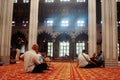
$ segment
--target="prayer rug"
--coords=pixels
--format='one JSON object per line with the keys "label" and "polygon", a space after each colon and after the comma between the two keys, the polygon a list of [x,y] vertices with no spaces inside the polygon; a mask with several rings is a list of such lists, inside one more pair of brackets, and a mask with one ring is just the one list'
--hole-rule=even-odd
{"label": "prayer rug", "polygon": [[88,68],[90,69],[78,68],[76,67],[76,63],[74,62],[51,62],[52,68],[50,70],[46,70],[42,73],[25,73],[23,70],[23,62],[21,61],[20,63],[7,65],[0,66],[0,80],[120,80],[120,67],[116,68]]}

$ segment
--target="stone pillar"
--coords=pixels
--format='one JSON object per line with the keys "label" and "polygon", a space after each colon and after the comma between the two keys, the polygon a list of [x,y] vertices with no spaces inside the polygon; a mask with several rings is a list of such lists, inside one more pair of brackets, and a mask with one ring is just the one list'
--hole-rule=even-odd
{"label": "stone pillar", "polygon": [[72,38],[70,49],[70,51],[69,49],[70,53],[71,57],[70,56],[71,60],[75,60],[74,59],[76,56],[76,52],[74,51],[76,51],[75,38]]}
{"label": "stone pillar", "polygon": [[1,62],[3,62],[5,64],[9,64],[10,62],[10,51],[11,45],[10,47],[11,43],[11,33],[12,29],[11,31],[12,27],[12,19],[13,5],[13,0],[0,0],[0,56]]}
{"label": "stone pillar", "polygon": [[29,32],[28,45],[28,50],[31,49],[32,45],[36,43],[37,43],[37,35],[38,21],[38,10],[39,4],[39,0],[31,0],[30,5],[30,18],[29,23],[30,21],[29,28]]}
{"label": "stone pillar", "polygon": [[88,36],[89,34],[88,39],[88,52],[90,56],[90,58],[93,54],[94,53],[96,52],[96,0],[88,0]]}
{"label": "stone pillar", "polygon": [[2,26],[1,28],[2,24],[2,0],[0,0],[0,57],[1,55],[1,42],[2,32],[1,34],[2,30]]}
{"label": "stone pillar", "polygon": [[117,35],[117,9],[116,0],[102,0],[102,23],[103,21],[102,26],[102,48],[105,58],[105,67],[117,67],[118,65],[118,61],[117,46],[118,41],[117,37],[118,33]]}
{"label": "stone pillar", "polygon": [[119,46],[118,58],[119,62],[120,60],[120,42],[118,42]]}
{"label": "stone pillar", "polygon": [[56,54],[55,50],[56,46],[55,48],[55,42],[56,38],[52,38],[53,46],[53,57],[52,58],[54,61],[55,57],[55,52]]}

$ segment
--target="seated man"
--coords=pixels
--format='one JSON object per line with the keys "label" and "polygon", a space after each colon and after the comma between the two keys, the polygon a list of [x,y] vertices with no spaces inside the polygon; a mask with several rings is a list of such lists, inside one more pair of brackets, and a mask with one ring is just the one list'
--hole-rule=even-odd
{"label": "seated man", "polygon": [[41,67],[41,61],[40,63],[39,59],[37,55],[38,51],[38,46],[39,45],[35,44],[32,46],[32,50],[30,50],[21,55],[20,58],[22,58],[24,61],[24,71],[26,72],[39,73],[43,71],[43,69]]}
{"label": "seated man", "polygon": [[89,56],[86,52],[87,51],[83,50],[82,53],[81,52],[78,56],[78,60],[77,65],[78,67],[87,68],[91,68],[96,67],[96,63],[95,63],[91,60]]}
{"label": "seated man", "polygon": [[47,62],[48,62],[46,58],[47,58],[46,55],[46,51],[44,50],[40,50],[40,52],[38,54],[39,59],[42,63],[41,64],[43,70],[48,70],[49,68],[49,66]]}
{"label": "seated man", "polygon": [[102,51],[99,52],[101,53],[98,53],[96,57],[96,61],[97,67],[99,67],[103,66],[104,68],[104,57],[102,53]]}
{"label": "seated man", "polygon": [[96,63],[96,67],[99,67],[104,66],[104,58],[101,50],[99,53],[93,54],[93,58],[92,56],[91,60]]}

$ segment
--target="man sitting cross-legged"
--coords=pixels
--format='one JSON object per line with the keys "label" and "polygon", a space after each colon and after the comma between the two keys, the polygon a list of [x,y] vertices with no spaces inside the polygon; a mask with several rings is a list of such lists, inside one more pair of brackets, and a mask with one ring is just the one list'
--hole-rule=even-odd
{"label": "man sitting cross-legged", "polygon": [[40,62],[37,54],[38,52],[38,48],[39,48],[37,44],[34,44],[32,47],[32,49],[26,52],[19,57],[22,58],[24,61],[24,71],[26,72],[39,73],[43,71],[42,65],[41,67],[42,62],[41,61]]}

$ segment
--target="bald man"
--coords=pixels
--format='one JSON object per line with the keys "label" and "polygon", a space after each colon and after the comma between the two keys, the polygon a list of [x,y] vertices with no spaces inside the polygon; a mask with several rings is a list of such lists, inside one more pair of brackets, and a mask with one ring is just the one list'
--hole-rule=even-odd
{"label": "bald man", "polygon": [[24,71],[27,72],[38,73],[42,72],[41,66],[41,62],[40,62],[37,54],[38,50],[38,48],[39,48],[37,44],[35,44],[32,46],[32,50],[30,50],[24,53],[24,54],[19,57],[24,59]]}

